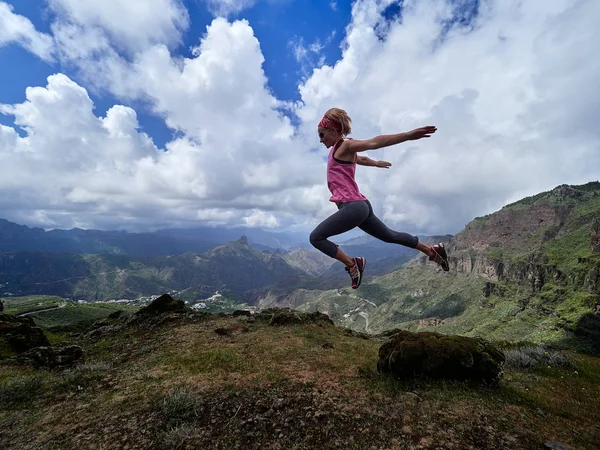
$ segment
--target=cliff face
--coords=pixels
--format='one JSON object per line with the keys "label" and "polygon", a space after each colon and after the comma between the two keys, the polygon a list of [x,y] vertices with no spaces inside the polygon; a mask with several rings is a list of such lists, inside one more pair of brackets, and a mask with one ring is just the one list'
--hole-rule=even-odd
{"label": "cliff face", "polygon": [[[594,351],[600,351],[600,334],[600,183],[591,183],[581,186],[562,186],[512,204],[493,214],[475,219],[447,243],[451,269],[447,283],[448,294],[459,293],[464,299],[465,310],[471,317],[461,314],[441,320],[418,324],[423,329],[441,329],[454,332],[480,333],[489,330],[504,338],[510,339],[517,334],[527,339],[556,340],[565,335],[585,338]],[[423,255],[411,262],[412,273],[410,277],[398,274],[395,278],[398,292],[413,288],[411,279],[420,278],[420,283],[429,288],[429,293],[419,300],[421,310],[430,303],[438,305],[446,299],[432,287],[439,281],[439,273],[426,275],[430,265]],[[401,318],[410,306],[404,297],[395,299],[378,314],[377,320],[386,327],[391,325],[390,319],[384,316],[392,313]],[[412,329],[416,325],[409,321],[397,324]],[[480,293],[473,295],[475,285],[479,285]]]}
{"label": "cliff face", "polygon": [[[549,281],[559,286],[569,286],[598,296],[600,262],[600,183],[590,183],[582,186],[560,186],[552,191],[528,198],[507,206],[496,213],[474,220],[448,243],[451,269],[457,272],[485,278],[493,283],[503,282],[515,283],[530,289],[531,293],[539,293]],[[419,262],[424,263],[424,258]]]}

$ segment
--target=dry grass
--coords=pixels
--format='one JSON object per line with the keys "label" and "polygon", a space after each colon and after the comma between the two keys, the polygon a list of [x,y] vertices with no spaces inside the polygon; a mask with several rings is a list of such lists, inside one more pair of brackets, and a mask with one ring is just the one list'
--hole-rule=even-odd
{"label": "dry grass", "polygon": [[[596,358],[570,355],[571,367],[508,368],[500,389],[473,388],[458,382],[399,382],[380,375],[375,370],[378,349],[382,341],[351,336],[340,329],[325,323],[275,327],[257,323],[245,323],[243,319],[216,316],[211,320],[143,332],[127,331],[84,346],[88,363],[78,369],[60,373],[34,372],[29,368],[0,366],[0,377],[6,398],[10,398],[10,408],[0,409],[0,448],[62,448],[200,448],[379,448],[402,449],[431,448],[535,448],[552,439],[576,449],[594,448],[599,439],[600,361]],[[35,380],[37,395],[20,397],[18,380]],[[219,328],[238,330],[228,335],[214,333]]]}

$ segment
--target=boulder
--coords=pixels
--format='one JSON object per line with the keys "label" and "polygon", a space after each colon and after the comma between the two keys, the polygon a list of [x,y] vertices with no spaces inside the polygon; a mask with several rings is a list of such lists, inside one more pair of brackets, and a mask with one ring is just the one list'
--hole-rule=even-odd
{"label": "boulder", "polygon": [[380,347],[377,369],[380,373],[386,373],[400,379],[423,378],[448,379],[472,381],[492,386],[497,385],[503,374],[504,354],[489,343],[479,338],[474,338],[452,335],[445,335],[433,332],[423,332],[413,333],[406,331],[399,331]]}
{"label": "boulder", "polygon": [[325,322],[334,325],[333,321],[325,314],[320,312],[306,313],[286,308],[279,309],[275,308],[262,311],[258,316],[258,318],[268,320],[269,325],[274,326],[280,326],[311,323],[321,323]]}
{"label": "boulder", "polygon": [[34,321],[28,317],[18,317],[14,315],[6,314],[0,314],[0,339],[4,339],[7,344],[17,353],[21,353],[38,346],[50,346],[50,343],[40,328],[35,326]]}
{"label": "boulder", "polygon": [[135,315],[148,317],[149,316],[157,316],[169,312],[178,312],[182,313],[185,312],[185,305],[182,300],[174,299],[168,294],[164,294],[159,297],[153,301],[145,307],[140,309]]}
{"label": "boulder", "polygon": [[70,367],[80,362],[84,359],[84,353],[82,347],[75,345],[70,345],[59,349],[57,349],[50,347],[38,347],[31,349],[26,352],[21,354],[17,357],[17,361],[21,364],[32,364],[37,367],[60,368]]}

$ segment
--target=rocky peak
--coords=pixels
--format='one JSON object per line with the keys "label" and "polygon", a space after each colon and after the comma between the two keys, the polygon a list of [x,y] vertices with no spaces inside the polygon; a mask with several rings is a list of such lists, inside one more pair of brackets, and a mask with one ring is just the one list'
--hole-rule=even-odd
{"label": "rocky peak", "polygon": [[552,191],[552,196],[560,198],[573,198],[582,197],[584,194],[584,192],[573,188],[573,187],[566,185],[562,185],[557,187]]}
{"label": "rocky peak", "polygon": [[244,245],[248,245],[248,240],[246,236],[244,235],[243,234],[239,240],[240,243]]}

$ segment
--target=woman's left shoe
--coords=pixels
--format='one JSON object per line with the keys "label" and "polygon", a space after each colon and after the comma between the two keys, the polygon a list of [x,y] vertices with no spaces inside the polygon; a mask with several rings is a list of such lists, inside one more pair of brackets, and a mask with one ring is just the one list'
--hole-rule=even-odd
{"label": "woman's left shoe", "polygon": [[353,289],[357,289],[360,285],[362,280],[364,269],[366,265],[366,258],[362,257],[356,257],[352,258],[355,264],[351,267],[345,267],[345,269],[349,274],[352,280],[352,285],[351,283]]}

